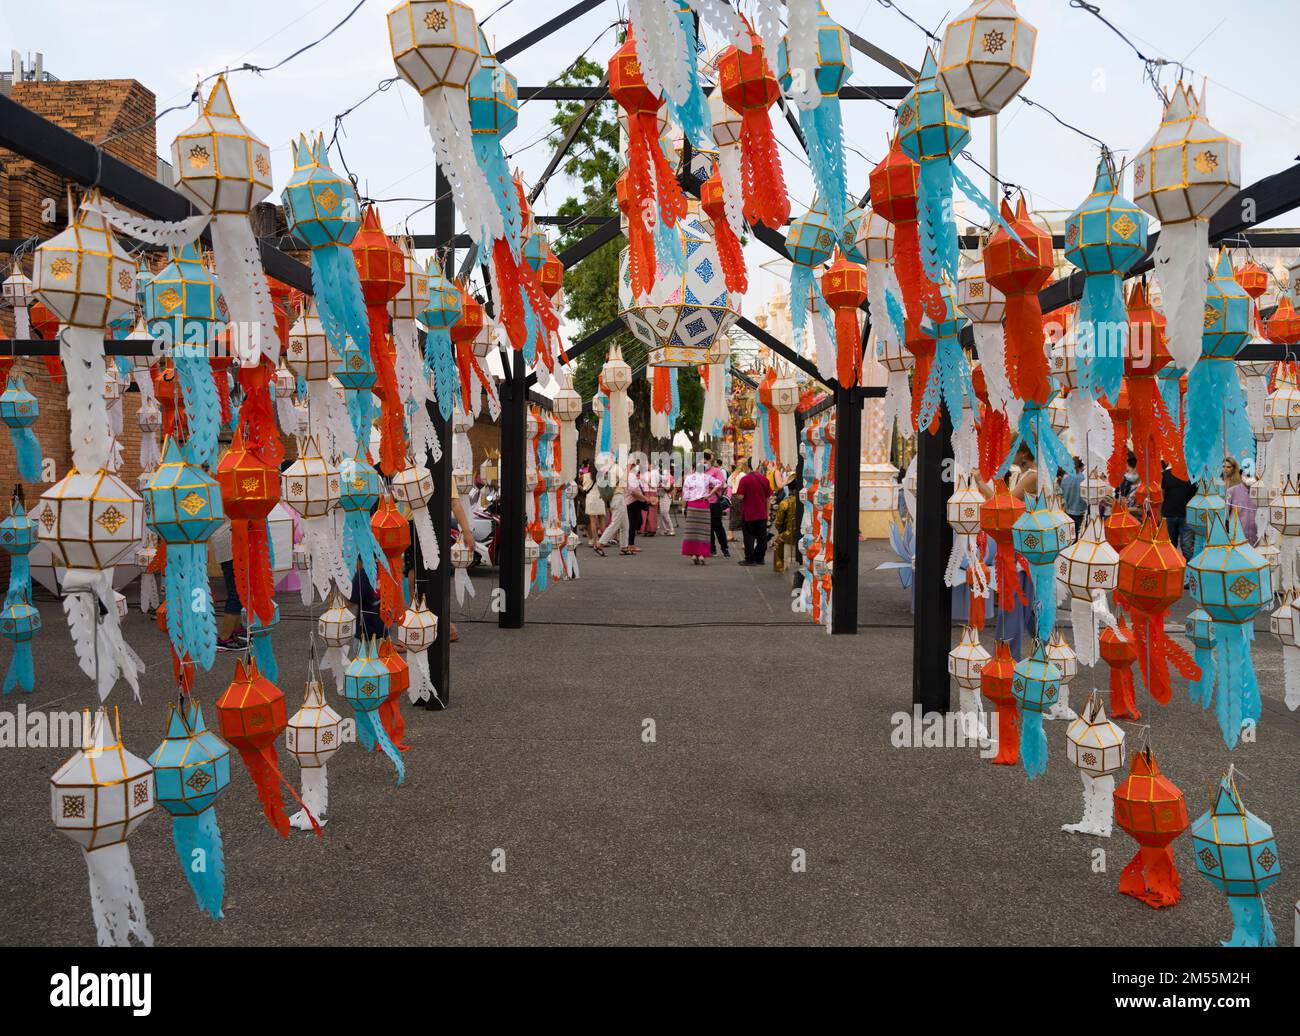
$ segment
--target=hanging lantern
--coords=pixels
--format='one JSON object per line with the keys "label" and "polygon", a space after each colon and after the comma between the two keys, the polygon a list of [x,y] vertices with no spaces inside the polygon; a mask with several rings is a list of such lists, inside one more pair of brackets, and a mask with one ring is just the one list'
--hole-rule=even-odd
{"label": "hanging lantern", "polygon": [[727,217],[725,191],[719,167],[714,165],[711,176],[702,183],[700,189],[701,208],[708,218],[711,232],[718,252],[727,291],[742,295],[747,289],[748,285],[745,261],[740,239]]}
{"label": "hanging lantern", "polygon": [[434,491],[432,476],[423,464],[408,457],[406,465],[391,479],[390,488],[395,499],[409,509],[411,522],[414,526],[425,568],[431,570],[437,569],[439,562],[439,549],[437,537],[432,523],[429,507]]}
{"label": "hanging lantern", "polygon": [[1189,588],[1194,598],[1212,619],[1218,695],[1216,713],[1225,743],[1230,749],[1235,747],[1244,723],[1257,724],[1261,716],[1262,704],[1250,648],[1254,635],[1253,619],[1273,598],[1273,587],[1267,563],[1245,539],[1236,515],[1231,514],[1227,523],[1216,519],[1210,521],[1206,546],[1190,563]]}
{"label": "hanging lantern", "polygon": [[331,592],[317,623],[317,632],[328,649],[321,667],[334,670],[337,690],[342,694],[343,676],[348,664],[347,651],[352,645],[356,635],[356,617],[349,607],[346,599],[336,586]]}
{"label": "hanging lantern", "polygon": [[802,25],[797,15],[801,8],[799,4],[790,7],[789,31],[778,47],[776,66],[781,87],[794,100],[810,164],[817,195],[826,201],[832,225],[838,231],[846,224],[846,202],[848,191],[844,159],[844,140],[839,90],[852,76],[852,52],[847,32],[827,14],[824,3],[804,4],[803,11],[810,13],[816,8],[815,18]]}
{"label": "hanging lantern", "polygon": [[1100,694],[1094,691],[1089,697],[1081,715],[1067,727],[1066,753],[1069,760],[1079,771],[1084,787],[1084,813],[1079,823],[1062,825],[1062,831],[1110,837],[1114,812],[1115,773],[1121,769],[1124,761],[1125,735],[1121,727],[1106,717]]}
{"label": "hanging lantern", "polygon": [[959,688],[959,714],[964,736],[972,740],[986,736],[983,730],[978,699],[981,690],[983,670],[992,658],[980,642],[978,629],[971,625],[963,627],[959,642],[948,654],[948,671]]}
{"label": "hanging lantern", "polygon": [[144,666],[122,638],[113,595],[113,567],[133,552],[144,535],[144,506],[140,496],[114,474],[104,470],[82,473],[74,467],[62,480],[43,493],[32,518],[39,526],[40,539],[48,545],[54,564],[67,569],[61,581],[65,612],[79,664],[86,677],[96,680],[101,700],[105,699],[120,675],[125,678],[138,698],[138,672]]}
{"label": "hanging lantern", "polygon": [[1232,767],[1220,782],[1211,808],[1191,825],[1193,852],[1198,872],[1227,897],[1234,924],[1232,935],[1219,943],[1223,946],[1271,947],[1278,945],[1263,893],[1281,874],[1277,844],[1271,826],[1243,806]]}
{"label": "hanging lantern", "polygon": [[375,642],[363,640],[357,655],[349,664],[345,672],[342,695],[354,708],[356,718],[358,739],[368,752],[377,745],[393,764],[397,775],[396,783],[399,787],[405,780],[405,768],[400,753],[389,737],[378,717],[380,706],[388,699],[391,677],[388,667],[380,658]]}
{"label": "hanging lantern", "polygon": [[1137,206],[1119,193],[1119,180],[1110,151],[1103,151],[1092,190],[1065,223],[1065,258],[1086,275],[1079,319],[1080,384],[1085,392],[1114,400],[1128,353],[1129,317],[1125,309],[1122,281],[1125,274],[1147,251],[1147,217]]}
{"label": "hanging lantern", "polygon": [[167,631],[172,647],[179,659],[191,658],[205,670],[212,668],[216,650],[216,621],[207,571],[208,556],[207,541],[225,520],[221,494],[216,481],[201,468],[187,460],[175,440],[168,437],[164,444],[161,461],[143,494],[150,527],[166,545],[166,571]]}
{"label": "hanging lantern", "polygon": [[331,583],[351,590],[351,573],[345,564],[332,515],[339,502],[341,494],[341,477],[337,468],[322,456],[319,444],[313,436],[298,441],[298,456],[280,475],[280,497],[300,518],[299,524],[311,561],[309,576],[323,600],[329,592]]}
{"label": "hanging lantern", "polygon": [[115,733],[110,727],[106,709],[99,708],[92,719],[89,711],[82,713],[86,745],[59,768],[50,779],[52,820],[54,827],[81,845],[89,874],[91,903],[98,946],[129,946],[133,935],[145,947],[153,944],[127,846],[127,837],[150,815],[155,807],[153,774],[148,763],[128,751],[121,743],[120,720]]}
{"label": "hanging lantern", "polygon": [[842,388],[852,388],[860,383],[862,372],[862,339],[857,311],[867,297],[867,276],[864,268],[848,261],[841,253],[822,276],[822,291],[828,306],[835,312],[836,369],[836,381]]}
{"label": "hanging lantern", "polygon": [[1022,510],[1012,525],[1012,540],[1016,552],[1028,562],[1035,586],[1036,636],[1044,642],[1050,639],[1056,618],[1055,562],[1064,544],[1059,526],[1047,506],[1046,492],[1027,496]]}
{"label": "hanging lantern", "polygon": [[1126,718],[1136,721],[1142,717],[1136,706],[1135,689],[1132,667],[1138,656],[1137,643],[1122,614],[1117,625],[1106,627],[1099,636],[1099,654],[1109,667],[1110,711],[1115,718]]}
{"label": "hanging lantern", "polygon": [[108,324],[129,312],[134,299],[135,266],[109,229],[107,221],[97,208],[102,200],[97,189],[85,197],[71,225],[36,248],[32,290],[62,322],[59,352],[68,381],[68,404],[72,463],[81,472],[93,472],[110,465],[112,439],[104,392],[103,342]]}
{"label": "hanging lantern", "polygon": [[1011,495],[1003,479],[996,479],[993,484],[993,495],[980,506],[980,527],[996,544],[995,562],[999,604],[1002,611],[1011,611],[1018,604],[1024,604],[1028,601],[1019,581],[1019,568],[1026,563],[1018,557],[1015,549],[1013,527],[1025,508],[1025,504]]}
{"label": "hanging lantern", "polygon": [[280,498],[280,472],[245,446],[242,430],[237,430],[232,444],[217,466],[216,479],[221,491],[221,501],[231,522],[234,567],[239,596],[248,615],[267,622],[271,619],[274,604],[269,542],[265,520]]}
{"label": "hanging lantern", "polygon": [[[1293,712],[1300,707],[1300,604],[1296,591],[1292,590],[1283,595],[1281,604],[1269,615],[1269,630],[1277,637],[1283,648],[1285,691],[1285,703]],[[0,541],[4,533],[0,532]]]}
{"label": "hanging lantern", "polygon": [[[1246,413],[1246,401],[1232,360],[1250,338],[1251,299],[1234,279],[1230,258],[1226,249],[1220,249],[1216,266],[1200,293],[1203,311],[1200,363],[1188,364],[1187,411],[1184,445],[1188,473],[1192,479],[1214,477],[1226,455],[1240,461],[1253,455],[1254,439]],[[1167,300],[1165,306],[1171,331],[1175,325],[1173,313]],[[1171,335],[1170,350],[1179,358]]]}
{"label": "hanging lantern", "polygon": [[377,375],[375,393],[381,401],[380,433],[381,437],[379,469],[390,476],[400,467],[407,451],[404,423],[403,397],[398,386],[395,345],[389,333],[388,305],[404,287],[406,279],[405,257],[396,242],[384,233],[377,207],[371,203],[362,213],[361,226],[353,238],[351,245],[367,315],[370,353]]}
{"label": "hanging lantern", "polygon": [[425,372],[433,375],[438,406],[444,420],[450,420],[453,408],[457,400],[459,388],[456,366],[456,358],[450,331],[462,317],[461,294],[456,285],[445,276],[437,263],[431,261],[427,270],[428,295],[427,304],[419,318],[428,330],[425,346]]}
{"label": "hanging lantern", "polygon": [[42,626],[41,614],[31,603],[32,589],[28,556],[38,541],[38,529],[24,511],[21,493],[15,492],[9,515],[0,524],[0,548],[9,555],[10,575],[8,586],[0,611],[0,635],[13,642],[13,650],[0,693],[7,695],[17,687],[30,694],[34,689],[35,678],[31,641]]}
{"label": "hanging lantern", "polygon": [[786,235],[786,251],[791,260],[790,287],[790,310],[795,348],[802,351],[810,309],[825,323],[819,328],[814,321],[813,329],[818,369],[829,379],[836,369],[833,359],[828,355],[834,343],[834,324],[822,291],[818,270],[832,258],[836,245],[836,236],[824,203],[818,200],[805,214],[790,225]]}
{"label": "hanging lantern", "polygon": [[405,613],[406,607],[402,562],[404,553],[411,546],[411,531],[406,517],[398,510],[391,494],[386,493],[381,496],[369,523],[376,542],[385,559],[385,563],[377,565],[379,575],[377,586],[380,604],[380,616],[385,626],[390,626],[399,621]]}
{"label": "hanging lantern", "polygon": [[1005,296],[986,279],[984,261],[980,260],[964,267],[957,281],[956,303],[960,311],[971,323],[976,352],[985,380],[989,406],[995,411],[1007,411],[1014,401],[1007,375],[1006,347],[1003,326],[1005,307]]}
{"label": "hanging lantern", "polygon": [[273,298],[263,271],[259,248],[250,223],[251,211],[271,194],[272,186],[271,150],[244,125],[234,107],[225,77],[220,75],[197,121],[174,138],[171,149],[174,186],[203,212],[211,214],[212,244],[217,270],[225,290],[225,299],[241,365],[255,367],[262,357],[276,358],[280,349]]}
{"label": "hanging lantern", "polygon": [[1153,258],[1167,322],[1169,349],[1177,366],[1190,372],[1204,353],[1201,342],[1205,293],[1204,264],[1209,250],[1209,219],[1240,188],[1240,144],[1211,127],[1204,116],[1204,98],[1198,103],[1191,89],[1178,82],[1168,98],[1159,128],[1153,138],[1138,152],[1134,167],[1134,200],[1143,210],[1160,220],[1161,228]]}
{"label": "hanging lantern", "polygon": [[560,372],[560,384],[553,398],[553,411],[560,424],[559,446],[561,458],[561,478],[566,483],[573,482],[576,476],[577,466],[577,432],[576,423],[582,412],[582,399],[574,389],[570,369],[566,366]]}
{"label": "hanging lantern", "polygon": [[460,406],[466,415],[478,414],[481,399],[480,388],[488,392],[490,407],[497,402],[491,379],[482,369],[474,349],[487,319],[483,305],[461,286],[460,291],[460,317],[450,331],[460,378]]}
{"label": "hanging lantern", "polygon": [[1020,399],[1046,403],[1050,395],[1041,311],[1037,295],[1051,277],[1054,266],[1051,236],[1030,217],[1022,194],[1014,212],[1006,201],[1002,201],[1002,216],[1010,225],[1011,233],[999,226],[985,246],[983,256],[985,280],[1005,296],[1004,330],[1006,345],[1006,370],[1011,390]]}
{"label": "hanging lantern", "polygon": [[1149,693],[1162,705],[1169,704],[1172,692],[1169,670],[1171,662],[1186,679],[1200,676],[1195,664],[1182,648],[1166,635],[1164,625],[1167,611],[1182,595],[1186,563],[1181,553],[1170,543],[1165,522],[1148,514],[1142,523],[1135,540],[1120,552],[1115,595],[1129,613],[1138,647],[1138,662]]}
{"label": "hanging lantern", "polygon": [[1129,426],[1139,483],[1134,490],[1139,505],[1149,501],[1155,506],[1164,498],[1161,486],[1164,461],[1168,461],[1175,475],[1186,481],[1187,473],[1179,431],[1172,419],[1157,386],[1156,376],[1172,361],[1165,342],[1163,318],[1151,306],[1145,283],[1136,281],[1129,295],[1128,318],[1131,338],[1125,359],[1123,385],[1128,394]]}
{"label": "hanging lantern", "polygon": [[1011,655],[1009,642],[998,640],[992,660],[985,663],[980,674],[981,693],[996,707],[996,726],[998,750],[990,762],[999,765],[1014,765],[1019,761],[1021,740],[1020,717],[1016,707],[1016,699],[1013,689],[1015,678],[1015,662]]}
{"label": "hanging lantern", "polygon": [[1139,852],[1122,871],[1119,886],[1120,892],[1134,897],[1154,908],[1172,906],[1181,899],[1181,883],[1170,844],[1187,829],[1189,821],[1183,793],[1161,772],[1150,749],[1146,748],[1133,756],[1130,773],[1114,791],[1115,820],[1139,845]]}
{"label": "hanging lantern", "polygon": [[223,844],[215,809],[216,800],[230,783],[230,748],[207,728],[199,704],[191,699],[184,699],[179,707],[168,704],[166,733],[163,740],[149,757],[157,802],[171,815],[173,842],[184,873],[201,911],[216,919],[221,919],[225,887],[225,864]]}
{"label": "hanging lantern", "polygon": [[1062,674],[1048,658],[1042,642],[1036,642],[1032,653],[1015,664],[1012,685],[1012,691],[1021,713],[1020,754],[1026,774],[1032,779],[1045,772],[1047,763],[1047,740],[1042,724],[1044,712],[1057,701]]}
{"label": "hanging lantern", "polygon": [[311,825],[309,817],[313,817],[322,828],[328,821],[328,793],[327,764],[340,747],[342,739],[342,720],[340,715],[325,699],[322,684],[316,677],[313,659],[306,684],[303,704],[286,723],[286,747],[301,766],[302,801],[305,808],[290,818],[290,826],[298,830],[308,830]]}
{"label": "hanging lantern", "polygon": [[1060,551],[1057,563],[1057,578],[1069,591],[1071,599],[1071,617],[1075,648],[1079,662],[1087,666],[1093,666],[1097,659],[1100,625],[1111,618],[1106,602],[1106,593],[1115,588],[1119,563],[1119,552],[1105,539],[1101,517],[1094,515],[1088,517],[1078,538]]}
{"label": "hanging lantern", "polygon": [[1137,539],[1141,524],[1129,509],[1127,502],[1118,498],[1111,514],[1105,519],[1105,536],[1107,541],[1117,552],[1121,552]]}
{"label": "hanging lantern", "polygon": [[39,404],[35,396],[26,389],[23,379],[16,375],[9,378],[0,392],[0,419],[9,429],[15,453],[17,473],[25,481],[35,483],[42,481],[42,453],[40,444],[31,428],[39,415]]}
{"label": "hanging lantern", "polygon": [[393,638],[399,650],[406,652],[408,665],[414,663],[415,671],[411,676],[408,694],[412,703],[426,701],[437,692],[432,684],[427,653],[436,641],[438,634],[438,618],[428,607],[423,597],[416,599],[393,630]]}
{"label": "hanging lantern", "polygon": [[[238,751],[252,777],[264,814],[271,825],[282,837],[287,837],[289,824],[279,787],[283,783],[299,805],[303,804],[281,773],[275,743],[287,724],[283,692],[260,673],[255,660],[245,661],[241,658],[236,661],[235,677],[216,703],[219,732],[224,739]],[[320,835],[320,828],[308,810],[313,830]]]}
{"label": "hanging lantern", "polygon": [[[718,80],[723,102],[742,117],[739,141],[741,160],[741,180],[744,185],[744,217],[751,224],[761,222],[776,230],[782,230],[791,212],[782,166],[768,111],[782,93],[767,58],[763,42],[751,31],[748,53],[734,45],[727,48],[717,60]],[[716,135],[719,116],[715,108],[714,117]],[[718,144],[723,147],[723,138],[717,137]]]}
{"label": "hanging lantern", "polygon": [[1038,30],[1019,15],[1013,0],[977,0],[964,11],[949,20],[944,29],[939,61],[938,81],[945,95],[957,110],[971,116],[993,115],[1002,110],[1021,90],[1030,77]]}
{"label": "hanging lantern", "polygon": [[[946,519],[953,532],[953,546],[945,572],[945,585],[955,586],[962,578],[963,567],[969,572],[983,570],[982,559],[978,544],[980,530],[980,514],[984,499],[970,475],[964,472],[957,475],[954,488],[946,504]],[[978,585],[972,594],[971,608],[978,606],[981,616],[983,611],[983,597],[987,595],[987,586]],[[976,623],[972,617],[971,625],[982,626],[982,621]]]}
{"label": "hanging lantern", "polygon": [[699,219],[689,216],[678,220],[673,232],[680,241],[686,256],[682,273],[661,277],[650,295],[643,297],[632,289],[629,249],[620,254],[619,313],[633,335],[647,347],[647,361],[650,366],[675,368],[692,367],[709,361],[710,352],[738,318],[738,300],[733,301],[723,280],[718,251]]}
{"label": "hanging lantern", "polygon": [[1045,646],[1045,656],[1060,672],[1061,679],[1057,699],[1044,713],[1044,720],[1075,720],[1076,714],[1069,706],[1069,685],[1078,673],[1079,661],[1077,654],[1059,629],[1053,629],[1050,639]]}
{"label": "hanging lantern", "polygon": [[410,747],[404,743],[406,724],[400,708],[402,696],[409,692],[411,685],[410,669],[403,655],[398,652],[391,640],[386,639],[379,643],[378,657],[388,669],[390,678],[388,697],[379,707],[378,714],[382,726],[396,748],[401,752],[409,751]]}
{"label": "hanging lantern", "polygon": [[449,182],[459,212],[472,239],[486,255],[490,243],[504,234],[502,217],[473,148],[467,88],[480,66],[480,30],[473,8],[456,0],[409,0],[394,7],[387,16],[391,50],[398,72],[421,96],[437,163]]}

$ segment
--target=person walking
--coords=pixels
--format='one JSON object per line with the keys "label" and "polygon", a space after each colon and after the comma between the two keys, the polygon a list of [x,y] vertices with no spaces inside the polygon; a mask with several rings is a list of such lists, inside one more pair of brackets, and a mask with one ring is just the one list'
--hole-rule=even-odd
{"label": "person walking", "polygon": [[647,537],[653,537],[658,533],[659,510],[660,475],[658,468],[650,465],[641,477],[643,493],[646,506],[642,515],[641,534]]}
{"label": "person walking", "polygon": [[747,459],[738,468],[742,473],[733,495],[733,510],[739,511],[742,528],[745,557],[738,563],[743,566],[761,566],[764,562],[767,542],[768,502],[772,492],[771,485],[767,477],[753,469],[752,457]]}
{"label": "person walking", "polygon": [[1167,462],[1164,462],[1161,481],[1162,501],[1162,515],[1166,522],[1170,540],[1189,561],[1192,555],[1192,541],[1186,522],[1188,503],[1195,494],[1195,488],[1191,482],[1178,477]]}
{"label": "person walking", "polygon": [[774,572],[780,574],[786,571],[788,555],[792,555],[795,541],[795,521],[797,509],[797,501],[787,482],[778,492],[778,502],[774,510],[773,524],[775,533],[773,551]]}
{"label": "person walking", "polygon": [[592,547],[599,556],[606,556],[603,548],[615,539],[619,542],[621,554],[627,555],[632,553],[629,542],[629,517],[624,482],[621,469],[617,463],[611,462],[605,473],[605,479],[610,491],[608,507],[610,516],[606,528]]}
{"label": "person walking", "polygon": [[634,554],[640,552],[640,548],[636,546],[636,536],[643,528],[647,505],[645,493],[645,479],[640,460],[635,460],[628,469],[625,484],[626,503],[628,511],[628,544],[626,552]]}
{"label": "person walking", "polygon": [[583,492],[589,542],[593,549],[604,530],[607,519],[606,502],[604,495],[609,492],[608,486],[603,484],[594,471],[592,464],[588,461],[580,474],[579,485]]}
{"label": "person walking", "polygon": [[720,549],[724,557],[730,558],[727,532],[723,524],[724,498],[727,482],[726,472],[715,462],[711,451],[704,451],[705,471],[717,484],[712,490],[708,497],[710,512],[710,555],[715,557]]}
{"label": "person walking", "polygon": [[709,460],[701,459],[695,471],[684,478],[682,488],[683,510],[683,540],[681,550],[682,556],[691,558],[694,565],[704,565],[711,553],[712,527],[712,506],[709,499],[723,484],[711,473]]}
{"label": "person walking", "polygon": [[225,586],[225,601],[223,614],[217,630],[217,648],[222,651],[245,651],[249,645],[248,633],[242,624],[242,605],[234,572],[232,532],[230,520],[226,518],[208,540],[208,547],[211,558],[221,569]]}

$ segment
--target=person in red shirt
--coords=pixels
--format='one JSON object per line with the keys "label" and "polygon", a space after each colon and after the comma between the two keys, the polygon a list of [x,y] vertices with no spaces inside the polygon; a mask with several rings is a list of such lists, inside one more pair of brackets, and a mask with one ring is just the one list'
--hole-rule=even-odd
{"label": "person in red shirt", "polygon": [[740,502],[745,558],[738,563],[747,566],[763,566],[767,542],[768,502],[772,490],[768,478],[753,469],[752,457],[741,462],[746,471],[740,481],[734,494]]}

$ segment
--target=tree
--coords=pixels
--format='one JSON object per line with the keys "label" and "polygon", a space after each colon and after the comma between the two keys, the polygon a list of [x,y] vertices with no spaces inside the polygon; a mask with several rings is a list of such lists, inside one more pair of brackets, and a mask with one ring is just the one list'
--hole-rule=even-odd
{"label": "tree", "polygon": [[[566,199],[555,212],[561,217],[600,216],[618,217],[616,187],[621,162],[617,103],[611,100],[598,101],[576,135],[564,159],[561,169],[579,185],[579,194]],[[565,315],[581,337],[596,331],[618,315],[619,256],[624,244],[621,237],[602,246],[564,274]],[[650,389],[645,375],[647,348],[624,328],[616,337],[635,376],[629,394],[634,406],[630,424],[634,448],[645,450],[650,446],[649,429]],[[698,373],[692,368],[679,370],[680,415],[673,431],[685,431],[695,444],[702,412],[703,392]],[[607,342],[576,359],[574,376],[575,388],[587,400],[596,392],[599,372],[606,358]],[[583,56],[557,81],[558,85],[595,87],[602,83],[606,71],[599,65]],[[585,101],[558,102],[552,121],[558,132],[550,139],[553,152],[585,107]],[[579,224],[560,233],[556,251],[572,245],[591,232],[590,226]]]}

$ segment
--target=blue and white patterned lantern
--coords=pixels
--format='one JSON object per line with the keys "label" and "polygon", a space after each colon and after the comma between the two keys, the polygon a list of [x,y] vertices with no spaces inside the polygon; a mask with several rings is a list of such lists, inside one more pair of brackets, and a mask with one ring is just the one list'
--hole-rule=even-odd
{"label": "blue and white patterned lantern", "polygon": [[0,419],[9,429],[16,456],[18,474],[25,481],[35,483],[41,481],[42,453],[40,444],[32,428],[39,414],[39,403],[35,396],[26,389],[23,379],[15,374],[10,376],[0,397]]}
{"label": "blue and white patterned lantern", "polygon": [[460,381],[457,369],[454,345],[449,331],[462,316],[461,294],[456,285],[446,276],[436,261],[431,260],[427,269],[428,296],[426,306],[418,318],[427,330],[424,358],[425,377],[431,377],[440,412],[445,420],[451,420],[454,407],[460,396]]}
{"label": "blue and white patterned lantern", "polygon": [[1198,872],[1227,897],[1234,923],[1232,935],[1219,944],[1226,946],[1272,947],[1277,945],[1275,932],[1262,894],[1281,874],[1278,849],[1272,827],[1243,806],[1231,767],[1219,784],[1212,807],[1191,825],[1192,844]]}
{"label": "blue and white patterned lantern", "polygon": [[230,747],[207,727],[198,703],[189,698],[178,707],[169,704],[167,729],[164,739],[148,758],[153,770],[155,800],[172,816],[173,842],[184,873],[200,909],[215,919],[221,919],[225,885],[225,867],[223,843],[214,807],[217,799],[230,783]]}
{"label": "blue and white patterned lantern", "polygon": [[405,770],[400,751],[394,745],[380,720],[378,710],[389,697],[391,674],[385,662],[378,654],[375,641],[361,642],[356,658],[350,662],[345,671],[342,696],[354,707],[358,738],[362,746],[369,753],[377,744],[393,763],[397,776],[396,784],[400,786],[405,779]]}
{"label": "blue and white patterned lantern", "polygon": [[387,564],[371,529],[370,514],[380,495],[380,479],[376,470],[360,452],[355,458],[344,458],[339,467],[340,494],[338,507],[344,512],[343,560],[349,574],[355,573],[358,565],[362,566],[372,586],[378,586],[376,564]]}
{"label": "blue and white patterned lantern", "polygon": [[40,613],[31,603],[31,583],[28,556],[38,541],[38,529],[25,512],[20,498],[14,498],[9,515],[0,524],[0,546],[10,557],[10,580],[0,613],[0,635],[13,642],[14,648],[1,691],[7,695],[17,688],[29,693],[34,690],[34,669],[31,641],[42,625]]}
{"label": "blue and white patterned lantern", "polygon": [[1047,765],[1047,742],[1043,724],[1043,715],[1058,699],[1062,673],[1047,657],[1045,645],[1038,640],[1031,654],[1017,662],[1014,668],[1012,691],[1021,709],[1021,759],[1027,775],[1032,779],[1045,772]]}

